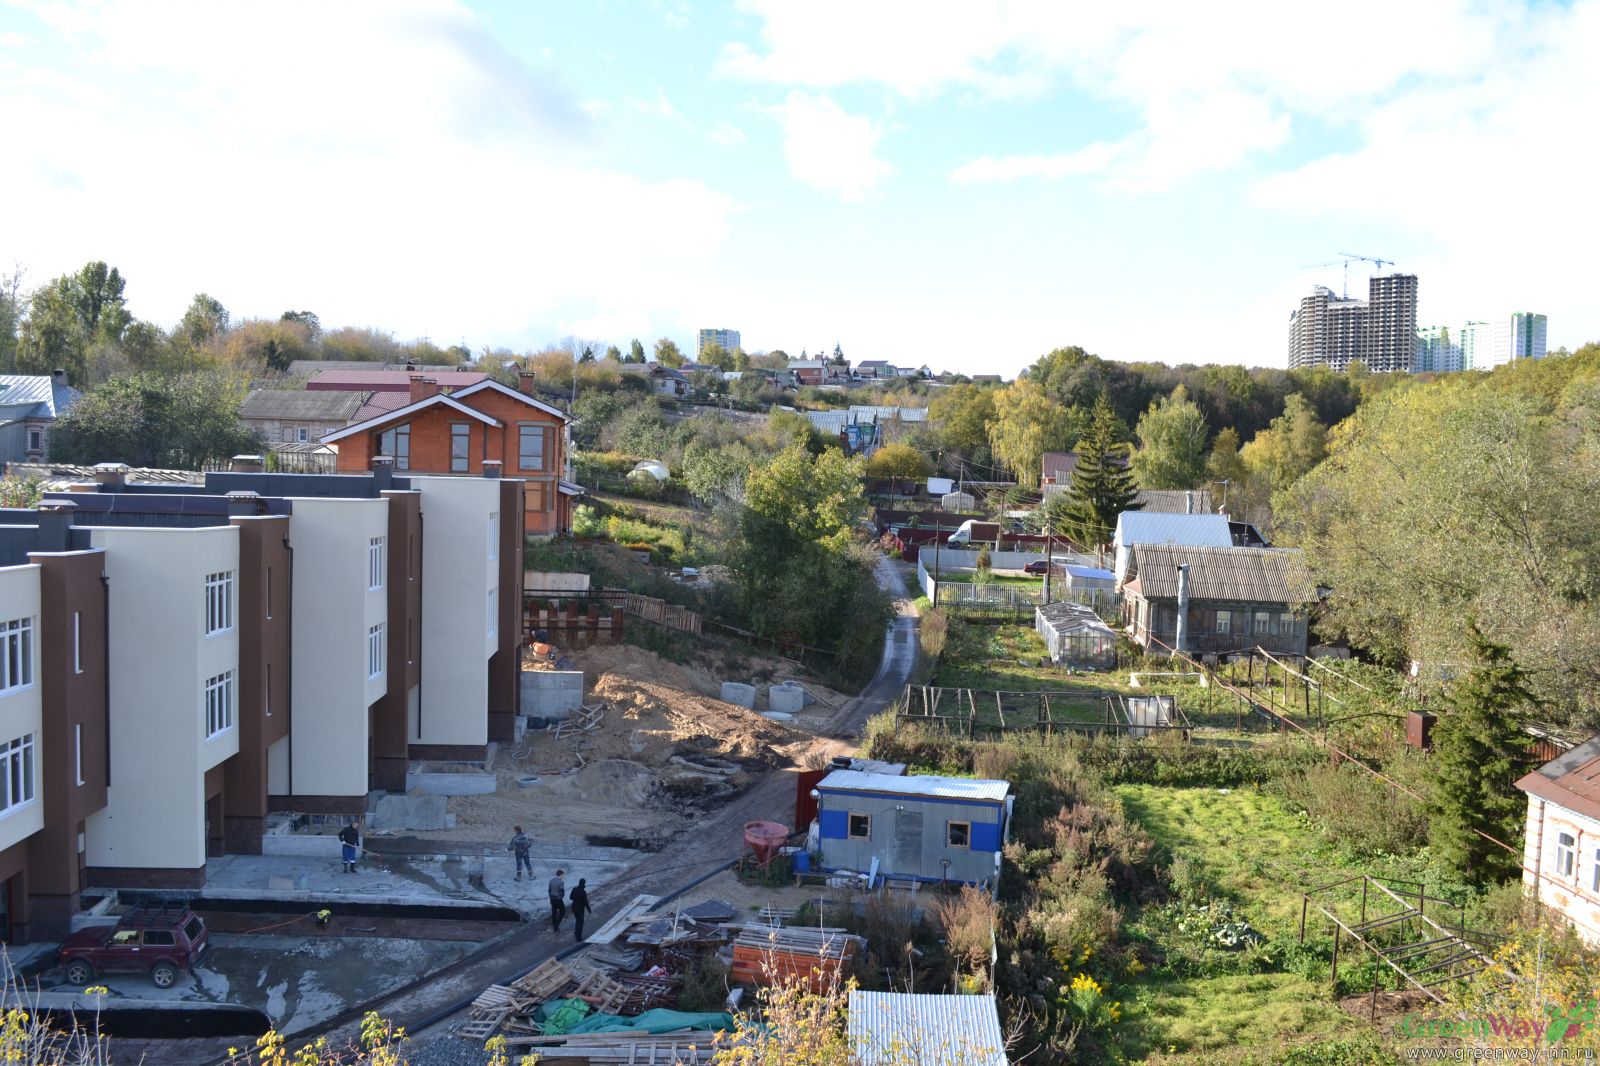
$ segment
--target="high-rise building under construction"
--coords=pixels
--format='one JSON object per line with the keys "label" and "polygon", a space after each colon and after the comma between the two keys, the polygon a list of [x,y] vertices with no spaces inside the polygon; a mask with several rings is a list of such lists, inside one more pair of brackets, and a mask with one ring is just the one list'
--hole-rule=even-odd
{"label": "high-rise building under construction", "polygon": [[1360,361],[1373,372],[1410,372],[1416,348],[1417,296],[1417,277],[1409,273],[1371,276],[1367,300],[1337,295],[1326,287],[1318,285],[1291,316],[1288,345],[1289,368],[1324,366],[1342,374],[1353,361]]}

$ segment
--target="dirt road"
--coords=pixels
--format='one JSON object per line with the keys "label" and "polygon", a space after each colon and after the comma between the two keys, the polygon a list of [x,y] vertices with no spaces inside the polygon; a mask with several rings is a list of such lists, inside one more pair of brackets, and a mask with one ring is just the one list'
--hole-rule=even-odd
{"label": "dirt road", "polygon": [[[727,865],[741,852],[743,823],[766,818],[788,824],[793,821],[797,774],[792,770],[776,770],[656,854],[650,855],[615,880],[590,890],[595,910],[588,928],[598,929],[613,912],[641,893],[664,896]],[[376,1010],[420,1039],[435,1035],[462,1015],[458,1011],[441,1017],[441,1012],[471,999],[491,983],[505,983],[573,944],[570,922],[557,934],[546,923],[534,922],[478,953],[381,1002],[363,1005],[359,1011]],[[904,566],[885,558],[880,560],[875,574],[880,586],[896,598],[896,616],[885,636],[880,669],[859,697],[842,706],[828,733],[837,739],[818,738],[817,747],[825,755],[851,752],[865,722],[901,693],[916,665],[918,617],[908,591]],[[295,1033],[295,1045],[325,1033],[335,1045],[354,1033],[352,1016],[308,1033]]]}

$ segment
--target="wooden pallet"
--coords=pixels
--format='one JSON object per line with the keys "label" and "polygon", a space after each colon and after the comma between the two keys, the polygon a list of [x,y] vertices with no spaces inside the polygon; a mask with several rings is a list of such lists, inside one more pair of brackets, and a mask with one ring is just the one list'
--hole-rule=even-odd
{"label": "wooden pallet", "polygon": [[783,926],[793,921],[798,912],[796,908],[776,908],[764,905],[759,912],[758,916],[762,924],[770,926]]}
{"label": "wooden pallet", "polygon": [[484,1042],[498,1030],[505,1017],[503,1014],[490,1017],[474,1018],[462,1024],[455,1032],[455,1036],[480,1043]]}
{"label": "wooden pallet", "polygon": [[482,992],[473,1002],[471,1008],[472,1014],[477,1017],[499,1012],[509,1011],[520,997],[511,986],[491,985]]}
{"label": "wooden pallet", "polygon": [[577,979],[566,964],[551,958],[510,985],[521,996],[542,1002],[556,997]]}
{"label": "wooden pallet", "polygon": [[633,924],[634,920],[645,915],[658,902],[660,897],[642,894],[637,896],[584,941],[589,944],[600,945],[610,944]]}

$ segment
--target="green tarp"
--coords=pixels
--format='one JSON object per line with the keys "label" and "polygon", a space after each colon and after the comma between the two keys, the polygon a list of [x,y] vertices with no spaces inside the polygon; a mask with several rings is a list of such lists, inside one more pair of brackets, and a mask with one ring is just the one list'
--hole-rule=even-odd
{"label": "green tarp", "polygon": [[566,1032],[581,1033],[616,1032],[663,1033],[681,1029],[713,1031],[731,1031],[734,1023],[730,1014],[723,1012],[693,1013],[664,1009],[652,1009],[632,1018],[600,1013],[593,1014]]}
{"label": "green tarp", "polygon": [[591,1009],[588,1003],[580,999],[559,999],[547,1002],[535,1011],[534,1019],[542,1024],[545,1035],[562,1035],[571,1031],[585,1020]]}

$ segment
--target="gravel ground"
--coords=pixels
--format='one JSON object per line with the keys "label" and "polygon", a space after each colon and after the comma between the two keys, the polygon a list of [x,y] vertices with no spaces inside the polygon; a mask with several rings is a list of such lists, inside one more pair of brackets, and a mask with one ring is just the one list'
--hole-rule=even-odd
{"label": "gravel ground", "polygon": [[[465,1040],[451,1035],[442,1035],[417,1041],[406,1050],[406,1061],[409,1066],[484,1066],[488,1061],[488,1053],[484,1050],[481,1042]],[[518,1056],[513,1054],[512,1061],[516,1063]]]}

